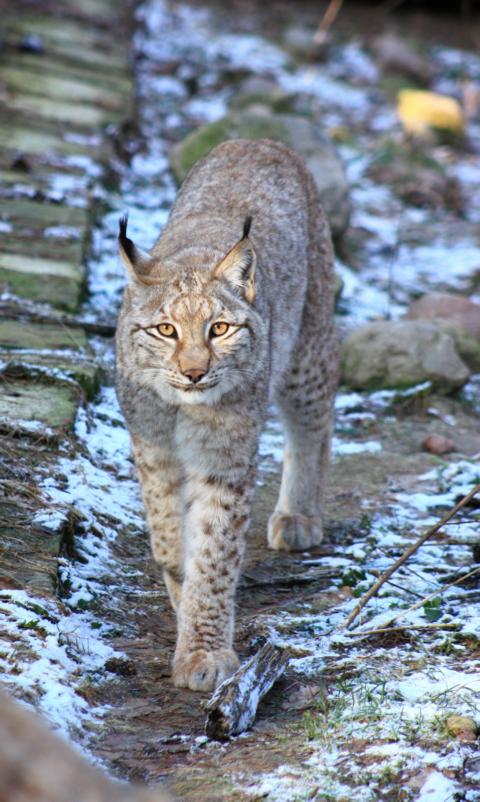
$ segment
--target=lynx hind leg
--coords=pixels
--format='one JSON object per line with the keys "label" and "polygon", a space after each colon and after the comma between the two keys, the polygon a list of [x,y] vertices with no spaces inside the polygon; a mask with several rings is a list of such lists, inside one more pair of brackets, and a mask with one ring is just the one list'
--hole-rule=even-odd
{"label": "lynx hind leg", "polygon": [[338,371],[338,347],[333,318],[333,253],[329,235],[319,209],[319,224],[315,226],[311,237],[312,253],[309,281],[301,329],[293,353],[292,364],[277,395],[277,401],[285,432],[285,454],[279,498],[268,525],[268,544],[273,549],[292,551],[307,549],[320,543],[323,535],[322,524],[322,506],[326,476],[328,469],[333,421],[333,407]]}
{"label": "lynx hind leg", "polygon": [[275,510],[268,523],[268,541],[271,548],[290,551],[305,550],[320,543],[323,535],[322,522],[322,506],[326,474],[328,469],[332,424],[332,398],[328,376],[324,375],[322,383],[319,370],[316,376],[295,370],[288,378],[284,389],[278,401],[285,432],[285,453],[280,492]]}
{"label": "lynx hind leg", "polygon": [[133,442],[134,456],[140,479],[143,499],[145,504],[152,551],[155,560],[163,569],[163,576],[173,609],[178,610],[181,594],[183,570],[182,511],[180,466],[169,449],[149,445],[135,438]]}

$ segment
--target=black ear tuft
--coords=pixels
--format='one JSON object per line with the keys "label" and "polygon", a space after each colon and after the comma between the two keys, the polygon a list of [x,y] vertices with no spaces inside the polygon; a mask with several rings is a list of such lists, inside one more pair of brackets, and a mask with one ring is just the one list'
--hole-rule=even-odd
{"label": "black ear tuft", "polygon": [[245,218],[243,230],[243,238],[244,238],[248,237],[250,230],[252,222],[252,217],[253,216],[249,215]]}
{"label": "black ear tuft", "polygon": [[127,236],[128,213],[119,218],[119,233],[118,237],[119,243],[128,258],[133,262],[134,260],[134,255],[135,247],[133,242]]}

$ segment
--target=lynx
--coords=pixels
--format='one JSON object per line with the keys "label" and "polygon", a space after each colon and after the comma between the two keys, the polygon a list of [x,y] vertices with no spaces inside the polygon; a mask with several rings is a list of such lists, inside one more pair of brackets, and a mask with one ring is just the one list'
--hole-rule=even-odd
{"label": "lynx", "polygon": [[154,558],[162,566],[165,583],[177,618],[178,637],[173,662],[173,684],[195,690],[211,690],[239,666],[233,646],[234,598],[240,571],[255,484],[257,447],[269,400],[276,403],[284,425],[286,449],[278,501],[268,524],[268,543],[273,550],[305,550],[320,543],[322,536],[322,498],[332,430],[332,403],[337,377],[337,350],[333,319],[332,247],[328,228],[313,180],[300,158],[285,145],[269,140],[232,140],[216,147],[192,169],[183,184],[161,236],[148,253],[128,239],[126,217],[120,221],[119,247],[129,277],[117,330],[117,393],[128,425],[145,504]]}

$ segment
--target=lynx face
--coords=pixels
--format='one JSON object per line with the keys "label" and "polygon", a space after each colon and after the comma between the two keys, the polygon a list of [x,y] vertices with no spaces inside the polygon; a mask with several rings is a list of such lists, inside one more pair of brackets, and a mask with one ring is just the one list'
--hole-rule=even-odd
{"label": "lynx face", "polygon": [[230,292],[217,281],[207,282],[205,277],[193,274],[191,280],[183,282],[174,294],[168,284],[135,289],[136,300],[132,306],[130,333],[132,350],[131,358],[141,375],[142,383],[150,386],[168,403],[180,404],[215,403],[226,393],[239,385],[247,383],[250,374],[249,365],[255,364],[255,352],[258,338],[263,336],[263,326],[249,304]]}
{"label": "lynx face", "polygon": [[223,259],[209,263],[208,255],[190,251],[175,259],[175,265],[162,265],[154,258],[140,251],[126,236],[126,223],[120,238],[121,252],[130,276],[129,330],[130,334],[129,361],[143,384],[152,388],[168,404],[215,404],[225,393],[250,383],[254,375],[249,366],[258,364],[258,351],[265,342],[265,325],[252,306],[255,295],[254,277],[256,256],[248,235],[250,222],[247,218],[242,238]]}

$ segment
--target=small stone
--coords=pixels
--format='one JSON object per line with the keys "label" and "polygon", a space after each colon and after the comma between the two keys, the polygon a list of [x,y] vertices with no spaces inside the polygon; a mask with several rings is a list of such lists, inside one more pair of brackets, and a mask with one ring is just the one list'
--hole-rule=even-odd
{"label": "small stone", "polygon": [[450,439],[441,435],[433,433],[422,441],[422,448],[427,451],[433,454],[438,455],[446,454],[455,450],[455,443]]}
{"label": "small stone", "polygon": [[445,724],[448,733],[461,741],[472,742],[477,739],[478,731],[478,727],[474,719],[466,716],[456,715],[452,715],[447,718]]}
{"label": "small stone", "polygon": [[36,34],[30,34],[23,37],[18,44],[18,48],[21,52],[25,52],[30,53],[37,55],[43,55],[45,52],[45,48],[44,43],[42,37]]}

